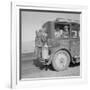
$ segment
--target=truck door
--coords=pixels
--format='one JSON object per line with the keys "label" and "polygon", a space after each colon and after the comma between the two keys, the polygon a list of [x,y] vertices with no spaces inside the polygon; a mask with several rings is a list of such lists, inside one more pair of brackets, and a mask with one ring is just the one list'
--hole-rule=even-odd
{"label": "truck door", "polygon": [[[79,57],[80,55],[80,35],[79,37],[80,28],[79,24],[75,25],[71,28],[71,43],[70,44],[72,57]],[[78,25],[78,26],[77,27],[77,25]]]}
{"label": "truck door", "polygon": [[59,44],[59,48],[62,48],[60,49],[64,48],[68,50],[69,48],[69,44],[70,38],[69,40],[70,36],[70,25],[67,23],[59,23],[58,25],[57,23],[55,30],[56,30],[55,35],[56,40],[57,38],[57,42],[59,42],[60,46]]}

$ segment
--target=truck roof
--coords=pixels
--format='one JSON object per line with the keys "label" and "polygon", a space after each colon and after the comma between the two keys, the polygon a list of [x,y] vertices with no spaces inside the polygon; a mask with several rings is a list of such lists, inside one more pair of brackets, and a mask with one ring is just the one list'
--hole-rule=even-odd
{"label": "truck roof", "polygon": [[58,22],[63,23],[74,23],[79,24],[79,20],[66,19],[62,18],[56,18],[55,22],[60,23]]}
{"label": "truck roof", "polygon": [[80,23],[78,22],[70,21],[72,22],[64,21],[46,21],[48,22],[44,23],[42,27],[44,27],[48,24],[53,23],[51,22],[58,24],[71,24],[72,26],[76,26],[80,27]]}

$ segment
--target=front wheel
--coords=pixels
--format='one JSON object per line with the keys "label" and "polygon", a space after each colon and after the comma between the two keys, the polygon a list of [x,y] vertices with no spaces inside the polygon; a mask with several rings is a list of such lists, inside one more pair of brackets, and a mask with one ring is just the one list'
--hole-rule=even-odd
{"label": "front wheel", "polygon": [[68,52],[64,50],[60,50],[56,52],[53,57],[52,64],[53,68],[57,71],[63,70],[67,69],[70,63],[70,56]]}

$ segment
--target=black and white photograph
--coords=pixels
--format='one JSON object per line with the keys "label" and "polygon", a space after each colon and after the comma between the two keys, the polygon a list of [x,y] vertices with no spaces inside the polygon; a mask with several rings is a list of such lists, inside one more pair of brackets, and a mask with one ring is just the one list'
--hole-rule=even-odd
{"label": "black and white photograph", "polygon": [[54,78],[65,77],[79,77],[80,75],[80,65],[81,67],[80,61],[81,63],[80,54],[80,16],[81,12],[67,11],[60,11],[48,10],[30,9],[21,9],[19,10],[20,22],[19,21],[20,29],[20,79],[25,79],[38,78],[42,79],[43,78],[51,78],[56,77]]}

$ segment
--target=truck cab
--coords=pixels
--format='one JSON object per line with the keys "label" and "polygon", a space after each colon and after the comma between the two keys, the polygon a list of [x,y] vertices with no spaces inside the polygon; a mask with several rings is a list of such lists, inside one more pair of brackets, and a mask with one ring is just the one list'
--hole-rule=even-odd
{"label": "truck cab", "polygon": [[[45,62],[47,66],[48,65],[52,64],[53,68],[57,71],[64,70],[68,68],[70,63],[71,62],[75,63],[80,62],[80,24],[76,22],[65,20],[56,19],[55,21],[49,21],[44,24],[43,23],[42,30],[38,31],[36,34],[35,44],[37,51],[36,49],[37,53],[36,51],[37,55],[37,58],[40,58],[40,60]],[[43,49],[45,44],[47,44],[48,48],[47,50],[46,48],[48,54],[47,55],[48,55],[46,59],[45,60],[42,56],[42,53],[46,55],[46,54],[42,52],[44,51],[41,49]],[[77,59],[72,59],[75,58]],[[45,35],[46,33],[46,37]]]}

